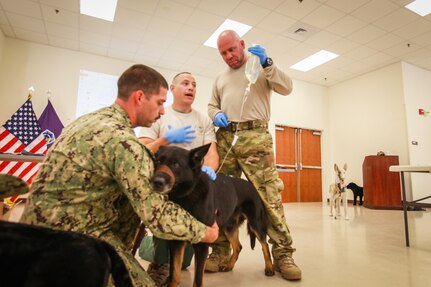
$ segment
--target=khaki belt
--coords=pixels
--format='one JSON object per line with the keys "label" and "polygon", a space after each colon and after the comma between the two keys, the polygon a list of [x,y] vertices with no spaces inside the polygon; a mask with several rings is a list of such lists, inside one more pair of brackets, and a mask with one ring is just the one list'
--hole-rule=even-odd
{"label": "khaki belt", "polygon": [[228,126],[224,128],[220,128],[223,130],[226,130],[234,132],[239,131],[246,130],[250,130],[260,128],[266,128],[268,127],[268,123],[264,121],[256,120],[252,120],[254,121],[238,122],[230,122]]}

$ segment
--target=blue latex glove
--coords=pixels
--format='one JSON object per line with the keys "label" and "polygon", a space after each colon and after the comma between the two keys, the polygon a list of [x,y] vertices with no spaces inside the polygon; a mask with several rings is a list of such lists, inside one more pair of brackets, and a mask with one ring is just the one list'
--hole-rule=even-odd
{"label": "blue latex glove", "polygon": [[216,177],[217,177],[215,171],[209,166],[203,166],[202,165],[201,170],[206,173],[211,180],[215,181]]}
{"label": "blue latex glove", "polygon": [[228,118],[226,114],[222,112],[219,112],[215,115],[214,120],[214,124],[218,127],[227,127],[229,123],[228,122]]}
{"label": "blue latex glove", "polygon": [[197,137],[193,135],[195,132],[195,130],[192,130],[190,125],[185,126],[178,128],[174,128],[170,125],[167,126],[169,130],[164,133],[163,138],[165,138],[170,144],[173,143],[192,143],[192,140],[196,138]]}
{"label": "blue latex glove", "polygon": [[248,50],[251,53],[258,56],[260,60],[261,65],[263,65],[268,57],[265,48],[259,45],[254,45],[256,46],[249,47]]}

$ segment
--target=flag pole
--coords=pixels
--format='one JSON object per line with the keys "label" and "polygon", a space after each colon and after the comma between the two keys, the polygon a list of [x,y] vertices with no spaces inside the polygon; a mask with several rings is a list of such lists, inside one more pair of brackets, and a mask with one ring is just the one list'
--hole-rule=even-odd
{"label": "flag pole", "polygon": [[32,98],[32,94],[33,94],[35,90],[33,86],[32,86],[28,88],[28,99],[31,99]]}

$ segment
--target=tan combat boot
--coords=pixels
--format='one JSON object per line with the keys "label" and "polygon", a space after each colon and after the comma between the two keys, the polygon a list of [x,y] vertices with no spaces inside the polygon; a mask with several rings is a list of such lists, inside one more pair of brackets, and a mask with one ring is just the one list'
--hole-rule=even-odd
{"label": "tan combat boot", "polygon": [[230,256],[213,252],[212,252],[207,259],[205,265],[205,272],[209,272],[213,273],[214,272],[218,272],[224,267],[222,266],[226,266],[229,260]]}
{"label": "tan combat boot", "polygon": [[292,257],[292,254],[288,254],[288,255],[277,260],[274,260],[274,270],[281,273],[282,277],[287,280],[300,280],[302,275],[301,269],[296,265]]}

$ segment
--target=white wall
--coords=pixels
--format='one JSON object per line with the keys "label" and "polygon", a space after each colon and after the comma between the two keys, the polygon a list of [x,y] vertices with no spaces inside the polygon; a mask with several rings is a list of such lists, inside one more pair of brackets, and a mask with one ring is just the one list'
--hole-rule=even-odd
{"label": "white wall", "polygon": [[[404,107],[403,82],[401,64],[396,63],[348,81],[332,86],[329,90],[329,123],[330,131],[328,149],[331,164],[348,164],[347,180],[352,181],[362,186],[362,165],[365,155],[376,155],[379,150],[391,155],[398,155],[400,164],[408,163],[407,129],[406,124],[406,115]],[[353,197],[349,191],[349,198]]]}
{"label": "white wall", "polygon": [[[0,111],[0,122],[4,123],[27,98],[28,88],[33,85],[35,89],[32,100],[35,112],[39,117],[47,102],[47,90],[52,91],[51,100],[64,125],[68,125],[75,117],[76,104],[80,69],[95,71],[118,76],[126,69],[135,63],[108,58],[85,53],[77,52],[19,40],[6,38],[3,50],[3,61],[0,67],[0,98],[1,102]],[[205,110],[210,95],[212,79],[196,76],[198,84],[196,104],[205,103]],[[178,71],[173,71],[152,67],[157,69],[169,82]]]}
{"label": "white wall", "polygon": [[[424,115],[419,115],[418,109],[421,108],[429,112],[431,111],[431,72],[406,63],[402,63],[402,68],[404,87],[404,95],[406,115],[407,115],[408,145],[410,160],[404,164],[419,165],[431,165],[431,114]],[[410,199],[419,199],[430,195],[431,177],[429,174],[423,174],[411,173],[411,195]],[[411,145],[412,140],[418,142],[418,145]],[[422,202],[431,203],[431,199]]]}
{"label": "white wall", "polygon": [[1,29],[0,30],[0,66],[2,63],[3,49],[5,41],[5,37]]}

